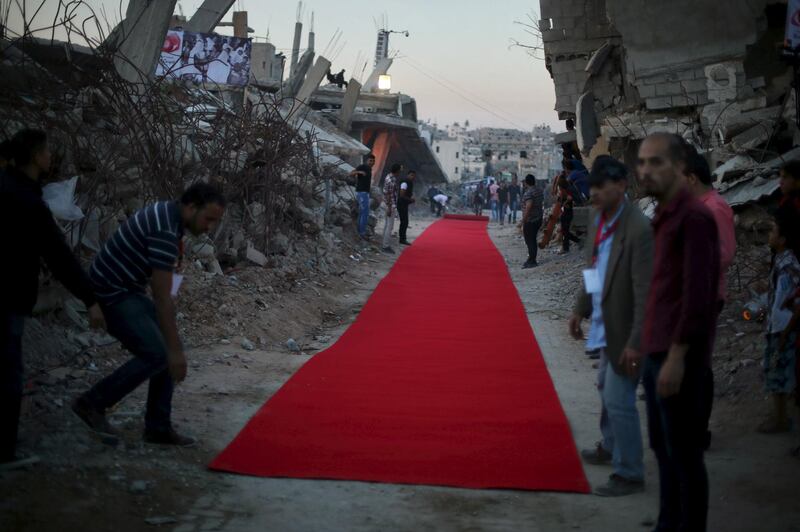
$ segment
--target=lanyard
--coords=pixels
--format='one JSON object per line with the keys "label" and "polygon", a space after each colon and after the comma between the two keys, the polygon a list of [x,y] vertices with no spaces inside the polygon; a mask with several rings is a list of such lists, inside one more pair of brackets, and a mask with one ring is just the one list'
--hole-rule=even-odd
{"label": "lanyard", "polygon": [[599,254],[599,249],[601,245],[613,236],[619,225],[619,218],[609,227],[605,233],[602,232],[606,224],[605,213],[601,217],[600,223],[598,227],[593,248],[592,263],[593,268],[597,265]]}

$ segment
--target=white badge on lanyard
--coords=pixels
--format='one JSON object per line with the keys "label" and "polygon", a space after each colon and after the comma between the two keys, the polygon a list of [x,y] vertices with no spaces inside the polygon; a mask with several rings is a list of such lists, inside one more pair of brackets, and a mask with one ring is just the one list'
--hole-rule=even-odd
{"label": "white badge on lanyard", "polygon": [[599,271],[595,268],[583,270],[583,276],[586,290],[587,294],[600,294],[602,291],[602,284],[600,278]]}
{"label": "white badge on lanyard", "polygon": [[184,278],[182,274],[173,273],[172,279],[171,294],[174,297],[176,297]]}

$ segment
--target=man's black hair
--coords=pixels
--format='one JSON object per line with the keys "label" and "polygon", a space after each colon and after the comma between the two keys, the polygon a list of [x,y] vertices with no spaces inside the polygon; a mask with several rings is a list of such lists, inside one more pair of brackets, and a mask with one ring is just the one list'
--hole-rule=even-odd
{"label": "man's black hair", "polygon": [[185,190],[180,200],[183,205],[193,205],[201,209],[208,204],[216,204],[222,207],[226,206],[226,200],[220,189],[216,186],[208,183],[198,182],[193,184]]}
{"label": "man's black hair", "polygon": [[365,158],[365,160],[376,159],[375,155],[373,153],[369,153]]}
{"label": "man's black hair", "polygon": [[665,140],[667,144],[667,151],[669,157],[673,163],[683,163],[685,166],[688,165],[688,158],[690,150],[690,145],[681,136],[672,133],[658,132],[650,135],[646,138],[653,138]]}
{"label": "man's black hair", "polygon": [[588,183],[590,187],[602,187],[607,181],[617,182],[627,180],[628,176],[628,169],[624,164],[613,157],[608,155],[600,155],[595,160],[588,178]]}
{"label": "man's black hair", "polygon": [[18,132],[12,139],[11,151],[13,152],[13,159],[17,167],[21,167],[30,163],[33,159],[37,152],[44,148],[47,144],[47,135],[43,130],[25,129]]}
{"label": "man's black hair", "polygon": [[412,174],[416,175],[417,174],[416,170],[411,169],[409,170],[408,170],[407,174]]}
{"label": "man's black hair", "polygon": [[800,160],[796,160],[785,163],[781,168],[782,172],[787,176],[791,178],[796,180],[800,180]]}
{"label": "man's black hair", "polygon": [[695,147],[690,147],[686,163],[686,173],[695,176],[699,182],[706,186],[711,186],[713,182],[713,178],[710,169],[709,165],[705,157],[696,151]]}
{"label": "man's black hair", "polygon": [[13,142],[9,139],[10,140],[5,140],[0,143],[0,159],[7,161],[11,161],[14,155]]}
{"label": "man's black hair", "polygon": [[575,123],[573,119],[572,120],[571,118],[566,120],[566,127],[569,131],[570,130],[575,127]]}
{"label": "man's black hair", "polygon": [[534,175],[532,174],[527,174],[525,177],[525,183],[530,186],[534,186],[536,183],[536,179]]}
{"label": "man's black hair", "polygon": [[396,163],[391,166],[390,172],[394,174],[400,172],[402,168],[402,165]]}
{"label": "man's black hair", "polygon": [[573,171],[576,169],[575,163],[573,159],[564,159],[562,164],[563,164],[564,169],[568,170]]}

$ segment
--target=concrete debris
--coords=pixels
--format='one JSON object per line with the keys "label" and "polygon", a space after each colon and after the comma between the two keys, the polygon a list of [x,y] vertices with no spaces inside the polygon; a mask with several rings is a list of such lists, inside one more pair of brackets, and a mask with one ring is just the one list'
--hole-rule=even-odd
{"label": "concrete debris", "polygon": [[293,352],[299,352],[302,350],[297,342],[297,341],[292,338],[289,338],[286,343],[286,345],[289,350]]}
{"label": "concrete debris", "polygon": [[736,177],[742,176],[749,170],[759,165],[752,157],[745,155],[737,155],[719,166],[714,170],[713,174],[716,178],[716,182],[729,181]]}
{"label": "concrete debris", "polygon": [[252,245],[248,245],[246,252],[246,259],[262,267],[267,265],[269,261],[267,257],[262,253],[255,249]]}
{"label": "concrete debris", "polygon": [[255,350],[255,345],[249,340],[245,338],[241,342],[241,347],[247,351],[251,351]]}

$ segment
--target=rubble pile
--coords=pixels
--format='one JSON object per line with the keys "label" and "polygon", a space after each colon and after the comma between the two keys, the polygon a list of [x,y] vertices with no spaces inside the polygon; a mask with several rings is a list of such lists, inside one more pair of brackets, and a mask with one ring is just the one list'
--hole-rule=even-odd
{"label": "rubble pile", "polygon": [[[94,49],[28,37],[0,43],[0,138],[9,138],[24,126],[47,130],[56,161],[52,179],[70,186],[45,187],[53,193],[51,209],[85,267],[122,221],[151,201],[177,198],[189,183],[199,180],[219,183],[229,202],[224,219],[212,234],[199,238],[186,237],[184,263],[189,278],[182,289],[179,322],[190,346],[238,335],[257,345],[287,341],[261,329],[252,331],[253,314],[279,306],[282,294],[321,282],[326,276],[343,274],[364,250],[355,244],[354,221],[358,205],[346,174],[353,168],[338,157],[346,154],[335,147],[337,137],[311,124],[310,109],[298,109],[295,100],[254,87],[236,90],[216,90],[161,80],[133,83],[122,78],[114,68],[115,55],[100,48]],[[102,365],[116,366],[117,348],[110,337],[89,332],[80,304],[44,274],[38,306],[26,339],[26,359],[32,375],[42,375],[48,385],[68,382],[80,389]],[[365,148],[356,142],[346,143],[349,156],[359,155]],[[57,394],[44,402],[62,401]],[[374,227],[378,220],[373,214],[369,224]],[[230,301],[239,294],[243,304]]]}

